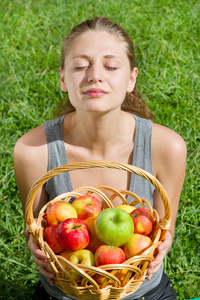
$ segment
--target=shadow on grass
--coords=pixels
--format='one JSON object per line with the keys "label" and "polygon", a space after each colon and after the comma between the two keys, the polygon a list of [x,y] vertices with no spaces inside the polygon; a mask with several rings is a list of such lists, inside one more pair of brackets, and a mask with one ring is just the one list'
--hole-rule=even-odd
{"label": "shadow on grass", "polygon": [[8,282],[0,281],[0,300],[31,300],[32,298],[33,293],[34,289],[32,288],[28,288],[23,285],[16,284],[16,285],[11,282]]}

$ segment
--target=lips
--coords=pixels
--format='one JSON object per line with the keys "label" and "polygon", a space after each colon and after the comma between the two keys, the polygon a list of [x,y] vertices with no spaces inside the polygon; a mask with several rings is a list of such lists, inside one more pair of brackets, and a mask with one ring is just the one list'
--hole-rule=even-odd
{"label": "lips", "polygon": [[90,89],[83,93],[90,96],[91,97],[100,97],[106,94],[107,94],[107,92],[101,89],[97,88],[92,88],[94,89]]}

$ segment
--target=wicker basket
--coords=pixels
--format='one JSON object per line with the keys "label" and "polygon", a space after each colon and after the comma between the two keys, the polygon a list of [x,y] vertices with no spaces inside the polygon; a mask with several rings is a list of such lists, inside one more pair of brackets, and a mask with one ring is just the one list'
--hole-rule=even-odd
{"label": "wicker basket", "polygon": [[[55,280],[57,286],[68,295],[80,300],[96,300],[100,299],[104,300],[111,299],[117,300],[134,293],[140,287],[146,276],[148,265],[154,258],[156,254],[156,250],[162,241],[166,232],[170,228],[171,214],[170,206],[167,194],[163,187],[155,177],[141,169],[131,165],[108,161],[89,161],[64,165],[51,170],[39,179],[32,187],[27,198],[26,204],[25,217],[28,230],[30,231],[34,238],[46,255],[52,267],[53,271],[56,275]],[[55,255],[44,239],[43,233],[44,229],[43,224],[46,211],[51,204],[57,201],[68,201],[73,197],[77,197],[86,193],[94,193],[100,196],[105,202],[104,208],[109,207],[113,207],[112,201],[115,197],[119,197],[124,204],[128,204],[125,196],[129,195],[133,198],[132,205],[140,204],[141,208],[147,205],[149,210],[153,213],[155,220],[155,225],[150,237],[154,243],[140,255],[132,257],[121,264],[117,264],[94,267],[79,264],[78,266],[71,263],[66,259],[59,255]],[[161,222],[159,218],[157,211],[152,208],[148,201],[137,196],[136,194],[129,191],[118,191],[110,187],[104,186],[95,188],[89,187],[82,187],[71,192],[60,195],[53,200],[47,203],[41,210],[36,221],[33,217],[33,205],[35,197],[40,188],[51,178],[59,174],[70,171],[89,168],[110,168],[122,170],[133,173],[146,179],[153,185],[159,193],[162,199],[165,211],[165,215]],[[101,286],[96,282],[94,278],[94,274],[105,276]],[[81,276],[81,281],[76,281],[71,275],[71,270],[78,272]],[[123,279],[120,281],[116,275],[121,270],[127,270]],[[113,193],[109,198],[103,193],[103,190]]]}

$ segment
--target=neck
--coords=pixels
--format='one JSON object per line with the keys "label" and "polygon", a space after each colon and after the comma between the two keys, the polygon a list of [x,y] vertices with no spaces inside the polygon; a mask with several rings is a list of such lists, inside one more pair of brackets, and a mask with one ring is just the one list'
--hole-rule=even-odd
{"label": "neck", "polygon": [[124,119],[124,112],[118,109],[118,110],[105,113],[98,113],[79,111],[74,112],[71,116],[71,122],[70,131],[71,141],[72,141],[79,145],[89,148],[89,149],[98,151],[105,152],[111,147],[116,140],[122,137],[124,133],[125,127],[124,129],[125,124]]}

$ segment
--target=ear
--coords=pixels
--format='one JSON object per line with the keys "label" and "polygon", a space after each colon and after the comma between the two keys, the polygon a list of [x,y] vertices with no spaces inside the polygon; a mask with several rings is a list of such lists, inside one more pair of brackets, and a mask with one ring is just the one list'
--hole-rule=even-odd
{"label": "ear", "polygon": [[132,92],[134,88],[136,83],[136,79],[138,74],[138,69],[136,68],[135,67],[131,73],[129,84],[127,89],[127,93],[128,93]]}
{"label": "ear", "polygon": [[68,91],[65,81],[64,75],[64,71],[61,67],[59,68],[60,74],[60,83],[61,89],[63,92],[67,92]]}

